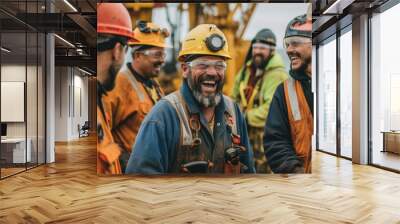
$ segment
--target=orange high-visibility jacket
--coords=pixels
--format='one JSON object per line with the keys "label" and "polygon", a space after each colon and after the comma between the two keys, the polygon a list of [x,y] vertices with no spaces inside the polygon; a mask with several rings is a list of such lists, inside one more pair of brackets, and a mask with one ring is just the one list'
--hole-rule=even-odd
{"label": "orange high-visibility jacket", "polygon": [[163,95],[158,83],[154,82],[156,85],[151,89],[147,87],[141,82],[137,80],[129,67],[132,64],[128,64],[120,70],[117,76],[114,89],[107,94],[107,99],[105,102],[105,109],[110,116],[110,122],[112,134],[116,143],[118,143],[126,152],[130,153],[140,126],[142,122],[147,114],[155,104]]}
{"label": "orange high-visibility jacket", "polygon": [[120,165],[119,158],[121,152],[119,146],[115,143],[114,143],[112,135],[103,112],[98,105],[97,108],[97,174],[121,174],[122,170]]}
{"label": "orange high-visibility jacket", "polygon": [[313,129],[313,116],[308,105],[307,101],[302,88],[300,81],[296,80],[290,77],[284,83],[285,98],[288,110],[288,115],[290,127],[293,146],[298,157],[303,160],[304,164],[304,173],[311,173],[311,156],[312,154],[311,149]]}

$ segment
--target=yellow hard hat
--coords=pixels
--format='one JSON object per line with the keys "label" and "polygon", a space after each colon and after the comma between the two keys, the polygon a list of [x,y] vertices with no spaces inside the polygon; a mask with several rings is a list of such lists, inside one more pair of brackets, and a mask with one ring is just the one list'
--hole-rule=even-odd
{"label": "yellow hard hat", "polygon": [[133,32],[135,36],[135,39],[139,40],[136,42],[132,42],[134,41],[127,43],[131,46],[144,45],[159,47],[165,48],[169,48],[170,46],[165,43],[165,39],[170,35],[168,30],[165,28],[161,28],[157,25],[153,23],[144,21],[138,21],[136,27]]}
{"label": "yellow hard hat", "polygon": [[231,59],[229,52],[226,38],[224,34],[216,25],[212,24],[200,24],[189,32],[186,36],[182,43],[182,47],[179,53],[178,60],[182,62],[185,60],[185,56],[194,55],[207,55],[220,56],[226,59]]}

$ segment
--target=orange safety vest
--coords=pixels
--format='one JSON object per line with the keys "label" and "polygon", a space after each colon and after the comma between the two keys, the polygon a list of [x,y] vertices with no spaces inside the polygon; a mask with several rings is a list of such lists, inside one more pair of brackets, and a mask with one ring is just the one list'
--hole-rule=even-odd
{"label": "orange safety vest", "polygon": [[105,107],[106,113],[109,113],[111,119],[110,123],[112,134],[116,143],[118,143],[126,152],[130,153],[131,151],[141,124],[145,117],[158,100],[163,96],[163,93],[159,87],[150,90],[144,86],[141,82],[137,81],[135,77],[127,66],[126,64],[120,71],[117,76],[114,89],[108,93],[105,102]]}
{"label": "orange safety vest", "polygon": [[303,160],[304,170],[305,173],[311,173],[311,156],[312,154],[311,149],[313,129],[313,116],[309,107],[301,85],[300,81],[296,80],[290,77],[284,82],[284,86],[285,98],[286,102],[288,111],[288,116],[291,129],[291,135],[294,148],[297,156],[302,160]]}
{"label": "orange safety vest", "polygon": [[109,128],[107,124],[107,120],[105,117],[98,104],[97,109],[97,174],[121,174],[122,172],[119,160],[119,157],[121,152],[119,146],[114,142]]}

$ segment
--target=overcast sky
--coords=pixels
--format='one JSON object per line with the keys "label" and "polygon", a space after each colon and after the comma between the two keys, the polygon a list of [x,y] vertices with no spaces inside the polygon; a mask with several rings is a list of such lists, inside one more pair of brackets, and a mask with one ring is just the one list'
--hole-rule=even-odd
{"label": "overcast sky", "polygon": [[[309,3],[258,3],[245,32],[243,38],[246,40],[251,40],[259,30],[266,28],[270,28],[275,34],[277,38],[277,50],[284,60],[287,67],[289,64],[289,60],[282,45],[283,43],[283,39],[286,27],[289,21],[295,17],[306,13]],[[189,20],[187,10],[182,14],[180,18],[176,18],[178,14],[177,9],[178,3],[167,3],[172,21],[178,25],[179,29],[180,40],[182,40],[189,30]],[[157,8],[153,10],[152,20],[155,23],[170,30],[171,28],[167,21],[166,8]],[[240,14],[237,14],[234,18],[235,20],[240,18]],[[127,60],[131,61],[129,52]],[[166,43],[171,43],[169,37]],[[232,8],[234,3],[226,3],[228,4],[232,4],[230,8]],[[247,7],[246,2],[243,7]]]}
{"label": "overcast sky", "polygon": [[247,30],[244,35],[244,39],[251,40],[259,30],[263,28],[268,28],[272,30],[275,34],[277,38],[277,47],[282,48],[283,39],[287,24],[290,20],[299,15],[305,14],[307,11],[308,3],[296,3],[298,4],[290,3],[261,3],[257,5],[256,10],[251,19]]}
{"label": "overcast sky", "polygon": [[[255,11],[252,16],[246,31],[245,30],[244,39],[251,40],[258,31],[263,28],[269,28],[276,34],[278,47],[281,49],[285,30],[288,23],[291,19],[298,15],[305,14],[309,3],[258,3]],[[170,28],[166,18],[165,8],[162,8],[153,10],[153,21],[161,26]],[[181,40],[188,31],[188,21],[189,21],[187,13],[184,13],[180,21],[180,29]],[[168,3],[168,5],[173,22],[176,20],[176,3]],[[238,16],[234,17],[237,18]]]}

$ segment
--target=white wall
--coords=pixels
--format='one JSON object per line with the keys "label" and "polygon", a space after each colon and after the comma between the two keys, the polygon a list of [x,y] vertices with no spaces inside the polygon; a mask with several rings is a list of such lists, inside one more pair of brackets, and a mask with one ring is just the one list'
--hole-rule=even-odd
{"label": "white wall", "polygon": [[[25,68],[26,70],[25,65],[20,65],[16,64],[10,65],[2,65],[1,68],[1,80],[4,81],[18,81],[25,82],[25,75],[26,73]],[[25,137],[25,123],[23,122],[14,122],[8,123],[7,121],[7,137],[11,137],[9,138],[16,137]],[[6,110],[6,108],[1,108],[1,110]]]}
{"label": "white wall", "polygon": [[[8,82],[16,82],[14,81],[23,82],[27,83],[26,82],[25,78],[26,74],[26,68],[28,72],[28,74],[32,74],[34,69],[36,75],[36,67],[31,66],[25,67],[25,63],[24,65],[14,64],[9,64],[7,65],[2,65],[1,68],[1,81]],[[7,122],[7,136],[10,137],[25,137],[25,122]],[[28,90],[27,96],[33,98],[31,97],[36,97],[36,89],[29,89]],[[28,113],[28,121],[32,121],[30,120],[34,119],[29,116],[32,115]],[[27,102],[31,102],[34,100],[30,99],[31,100],[27,99]],[[1,108],[1,110],[7,110],[7,108]],[[28,91],[32,90],[33,92]]]}
{"label": "white wall", "polygon": [[[7,138],[25,138],[25,135],[29,139],[32,157],[32,161],[35,162],[38,157],[39,159],[38,163],[44,163],[44,153],[45,148],[44,135],[45,134],[44,127],[45,123],[44,116],[44,94],[45,90],[43,89],[44,85],[43,79],[44,75],[42,72],[42,67],[33,66],[31,65],[25,66],[25,64],[3,64],[1,67],[1,80],[5,82],[22,82],[26,83],[26,104],[22,108],[22,113],[26,113],[27,116],[26,121],[20,122],[7,122]],[[12,113],[11,109],[2,107],[1,109],[3,112]],[[6,95],[1,97],[7,97]]]}
{"label": "white wall", "polygon": [[74,96],[72,96],[74,100],[74,108],[72,108],[73,115],[72,124],[71,128],[72,126],[71,134],[74,136],[78,136],[78,130],[77,128],[78,124],[83,125],[85,121],[88,121],[88,78],[86,77],[81,76],[82,73],[76,74],[77,70],[75,70],[74,81],[73,86],[74,84],[74,93],[73,91]]}
{"label": "white wall", "polygon": [[56,67],[55,70],[55,127],[55,141],[66,141],[68,137],[68,132],[67,117],[69,116],[68,111],[68,102],[69,98],[68,93],[69,78],[67,74],[68,74],[68,67]]}
{"label": "white wall", "polygon": [[84,74],[75,68],[69,67],[56,67],[56,80],[55,87],[56,85],[55,98],[55,122],[56,128],[55,137],[55,141],[68,141],[78,138],[78,124],[83,125],[88,119],[88,78],[83,76]]}

